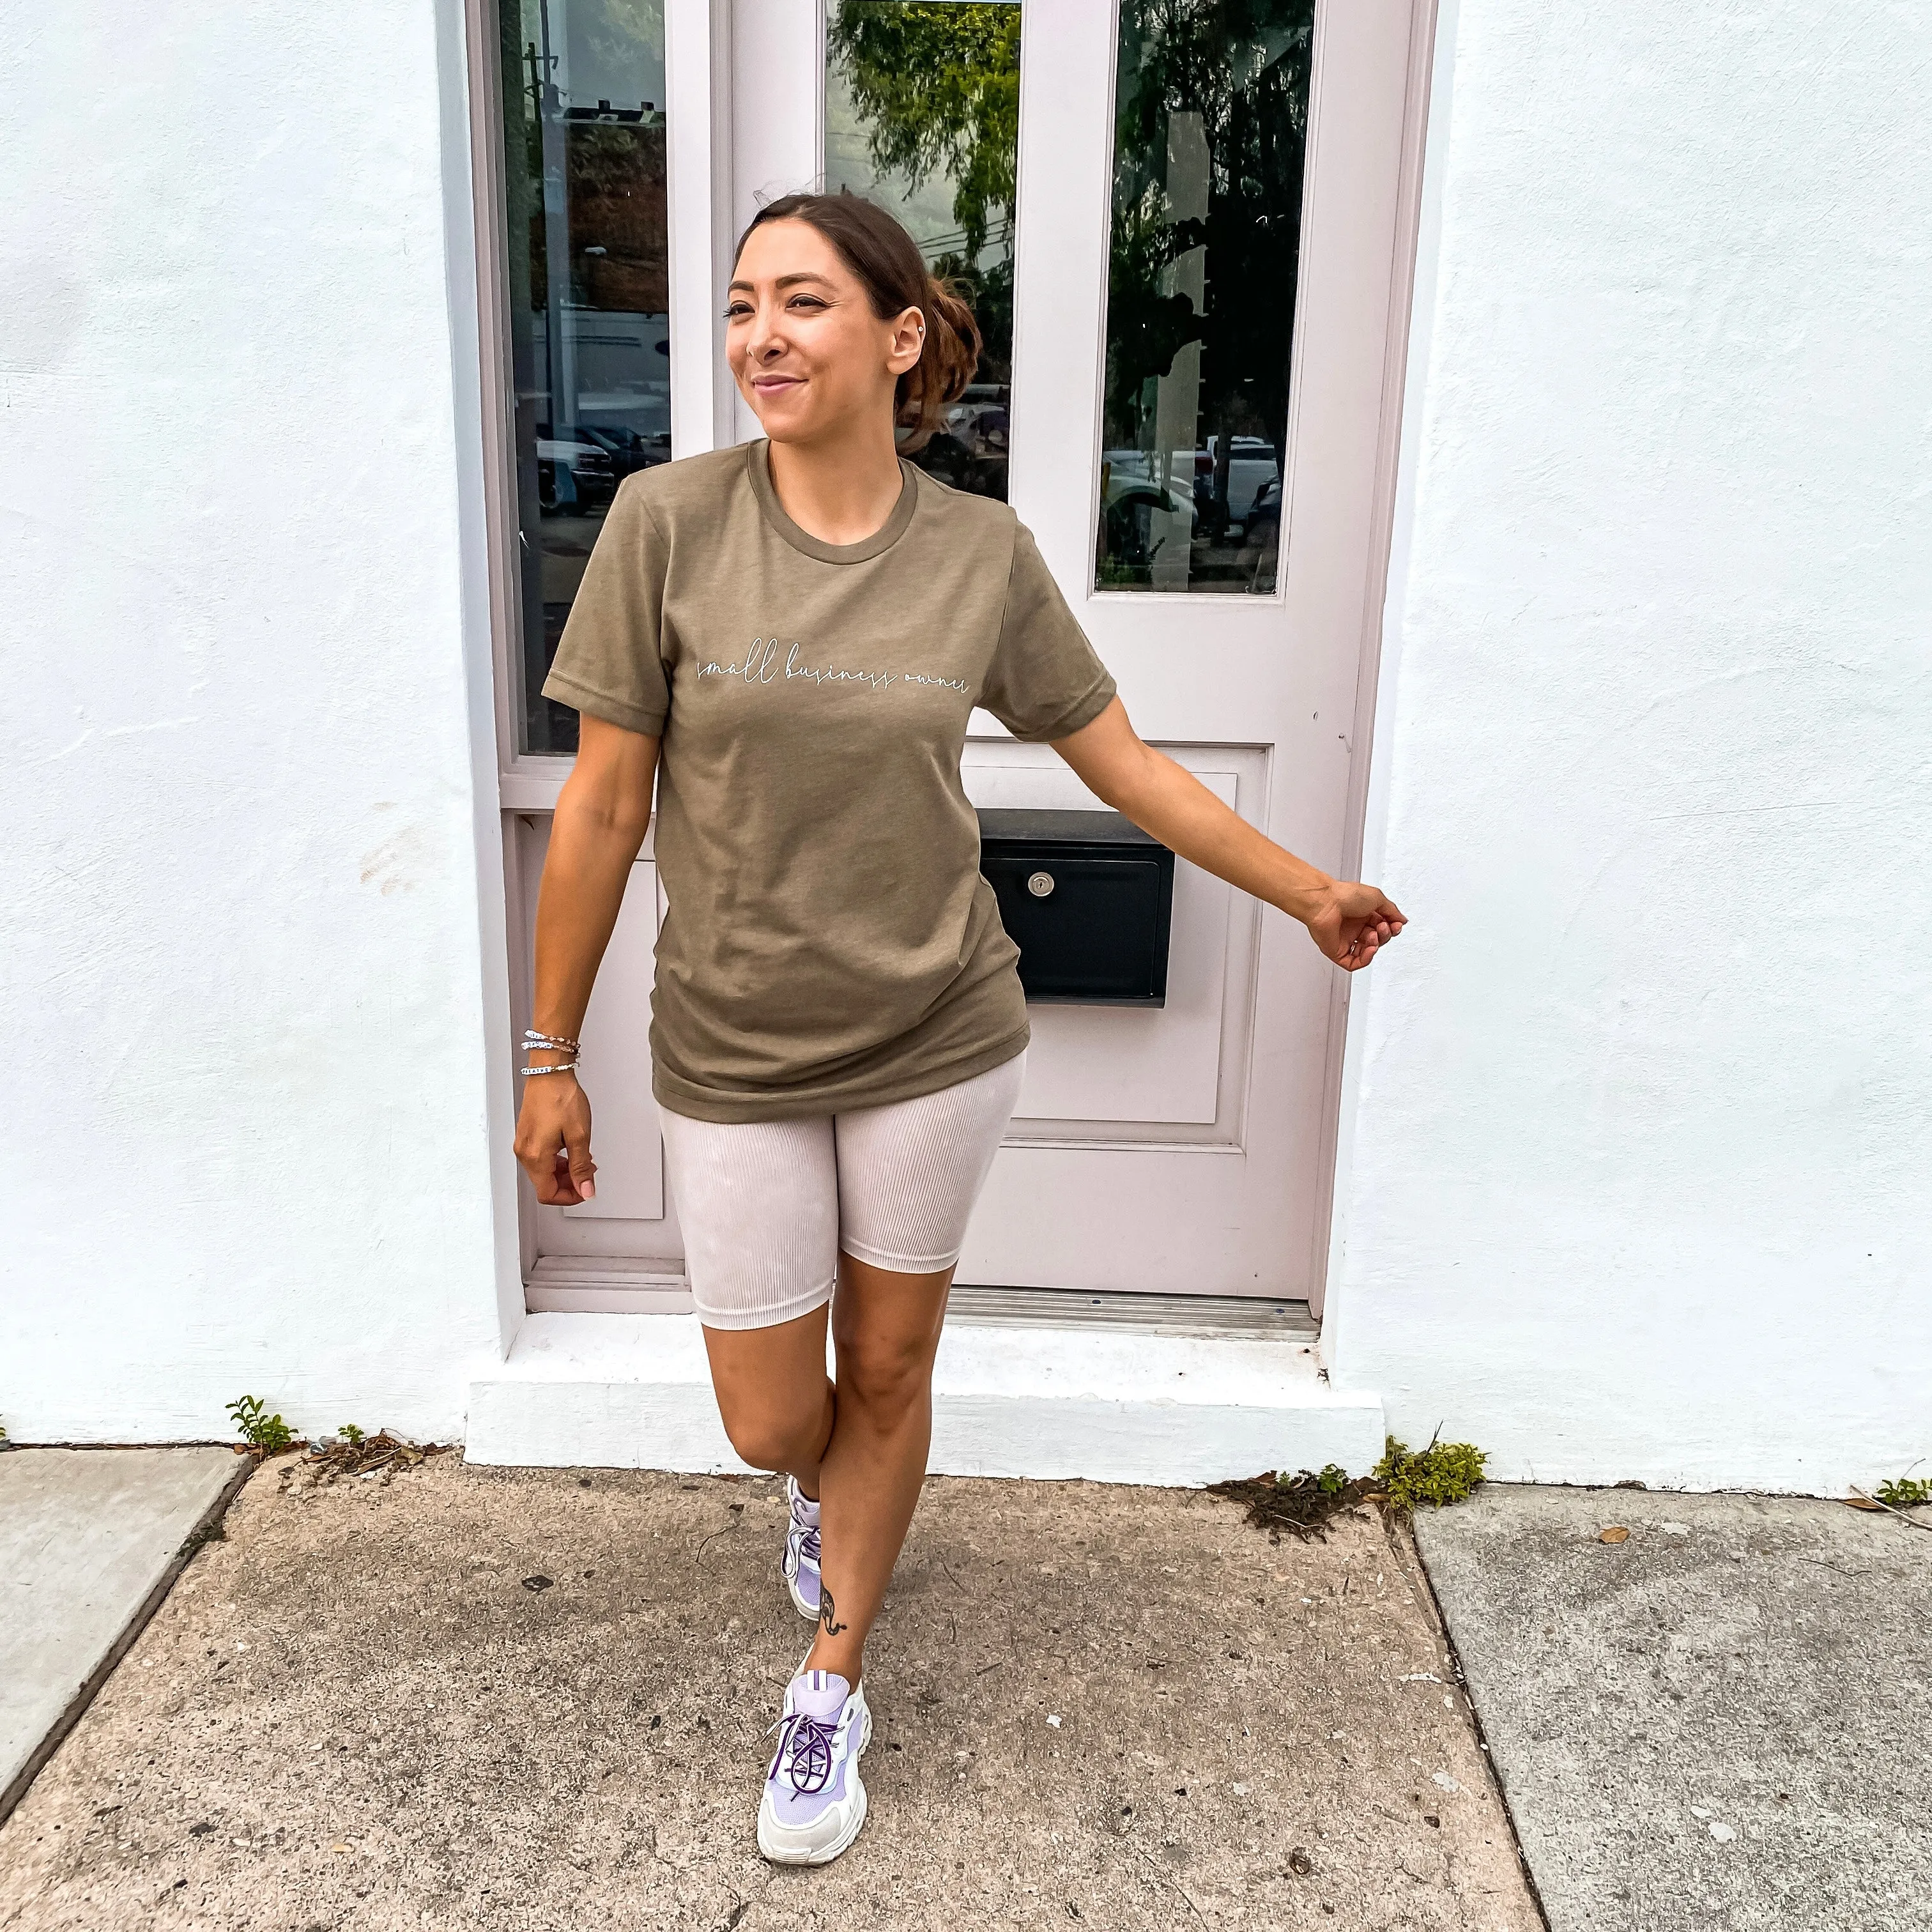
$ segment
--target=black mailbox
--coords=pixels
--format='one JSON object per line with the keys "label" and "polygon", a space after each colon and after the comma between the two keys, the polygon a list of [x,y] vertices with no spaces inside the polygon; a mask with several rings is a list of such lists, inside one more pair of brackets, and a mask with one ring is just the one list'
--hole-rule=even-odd
{"label": "black mailbox", "polygon": [[980,810],[982,872],[993,887],[1006,931],[1019,949],[1018,975],[1030,1001],[1159,1007],[1165,1004],[1175,855],[1118,813],[1097,810],[1042,811]]}

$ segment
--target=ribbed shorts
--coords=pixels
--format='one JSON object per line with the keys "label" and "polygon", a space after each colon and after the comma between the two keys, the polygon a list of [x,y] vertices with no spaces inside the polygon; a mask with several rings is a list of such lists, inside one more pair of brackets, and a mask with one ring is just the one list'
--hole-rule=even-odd
{"label": "ribbed shorts", "polygon": [[833,1294],[839,1251],[884,1270],[914,1274],[937,1273],[956,1263],[970,1217],[1018,1100],[1026,1058],[1024,1053],[956,1085],[908,1100],[824,1116],[729,1124],[698,1120],[660,1108],[668,1178],[683,1232],[688,1277],[700,1321],[712,1328],[745,1330],[791,1321],[824,1304]]}

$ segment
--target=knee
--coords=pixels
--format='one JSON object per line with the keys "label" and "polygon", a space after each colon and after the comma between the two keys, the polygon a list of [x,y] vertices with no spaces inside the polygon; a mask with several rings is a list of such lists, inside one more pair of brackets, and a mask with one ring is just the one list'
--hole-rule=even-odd
{"label": "knee", "polygon": [[727,1436],[739,1458],[754,1468],[778,1471],[808,1466],[818,1461],[824,1446],[824,1415],[801,1414],[762,1407],[730,1406],[720,1409]]}
{"label": "knee", "polygon": [[842,1345],[838,1357],[838,1382],[842,1407],[848,1403],[862,1412],[878,1428],[892,1429],[929,1397],[932,1351],[924,1346],[872,1342]]}

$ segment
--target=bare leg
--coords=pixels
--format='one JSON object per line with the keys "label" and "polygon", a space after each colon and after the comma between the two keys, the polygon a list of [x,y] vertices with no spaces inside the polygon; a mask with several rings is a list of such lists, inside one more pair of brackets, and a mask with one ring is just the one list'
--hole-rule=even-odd
{"label": "bare leg", "polygon": [[772,1327],[740,1330],[704,1328],[715,1392],[728,1436],[740,1456],[754,1467],[789,1472],[808,1498],[819,1495],[820,1465],[832,1430],[835,1392],[825,1371],[828,1304],[802,1316]]}
{"label": "bare leg", "polygon": [[861,1679],[864,1642],[874,1620],[917,1503],[932,1434],[932,1374],[952,1270],[917,1276],[887,1271],[842,1253],[831,1321],[837,1369],[835,1420],[821,1461],[821,1622],[806,1667],[836,1672],[855,1685]]}

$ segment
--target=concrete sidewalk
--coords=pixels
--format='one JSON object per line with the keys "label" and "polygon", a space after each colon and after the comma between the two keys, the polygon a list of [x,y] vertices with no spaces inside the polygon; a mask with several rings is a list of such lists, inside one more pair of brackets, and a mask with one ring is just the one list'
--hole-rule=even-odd
{"label": "concrete sidewalk", "polygon": [[16,1449],[0,1456],[0,1818],[3,1820],[46,1753],[116,1658],[118,1647],[179,1561],[184,1541],[241,1473],[232,1451],[220,1448],[86,1449]]}
{"label": "concrete sidewalk", "polygon": [[770,1481],[466,1468],[449,1457],[382,1480],[308,1489],[292,1457],[263,1468],[230,1510],[227,1540],[207,1546],[0,1834],[0,1922],[20,1932],[245,1925],[256,1932],[330,1928],[974,1927],[1466,1928],[1466,1932],[1534,1932],[1540,1922],[1406,1539],[1368,1514],[1340,1523],[1327,1544],[1272,1544],[1232,1505],[1200,1492],[936,1478],[929,1485],[868,1671],[878,1729],[866,1766],[873,1814],[853,1852],[823,1871],[773,1870],[756,1856],[750,1823],[779,1694],[806,1640],[776,1575],[784,1500]]}
{"label": "concrete sidewalk", "polygon": [[1905,1931],[1932,1924],[1932,1538],[1892,1517],[1808,1499],[1493,1486],[1456,1509],[1420,1514],[1415,1527],[1554,1932]]}

